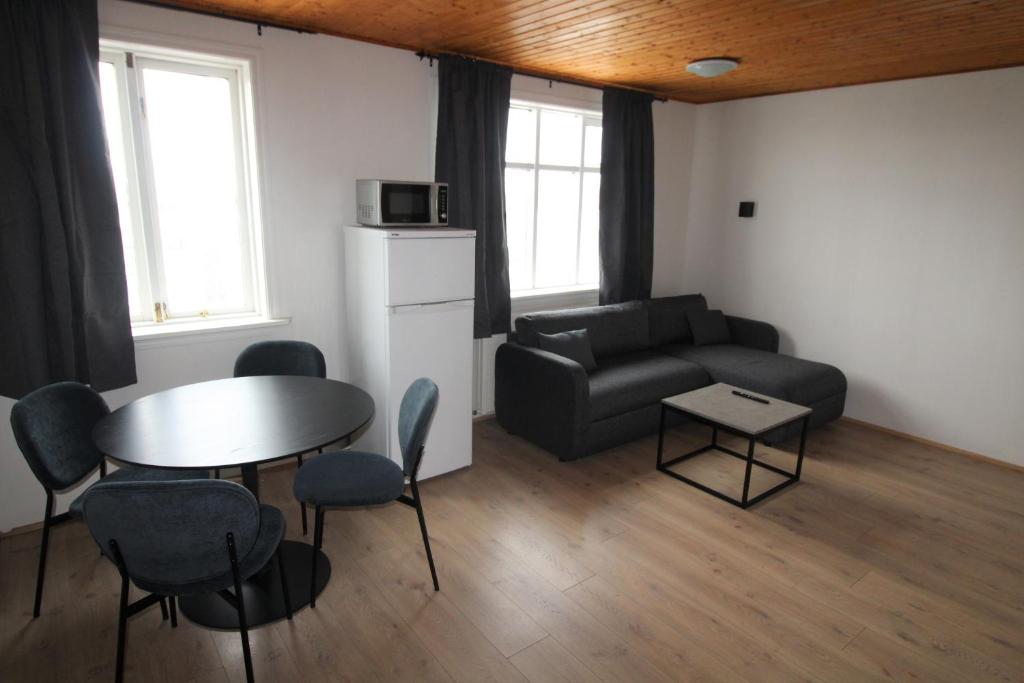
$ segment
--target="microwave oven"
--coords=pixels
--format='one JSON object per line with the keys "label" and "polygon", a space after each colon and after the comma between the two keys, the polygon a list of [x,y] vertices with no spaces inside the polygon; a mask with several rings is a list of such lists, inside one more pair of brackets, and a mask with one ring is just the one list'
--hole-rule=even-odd
{"label": "microwave oven", "polygon": [[366,226],[381,227],[403,226],[407,227],[448,226],[448,187],[447,183],[358,179],[357,184],[357,210],[359,223]]}

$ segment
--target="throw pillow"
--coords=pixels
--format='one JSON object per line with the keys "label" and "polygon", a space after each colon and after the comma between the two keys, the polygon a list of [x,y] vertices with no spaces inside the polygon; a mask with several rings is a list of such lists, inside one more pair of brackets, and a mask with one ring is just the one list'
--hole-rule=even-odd
{"label": "throw pillow", "polygon": [[730,332],[726,318],[721,310],[707,310],[703,311],[687,311],[687,317],[693,336],[695,346],[718,344],[728,344],[731,340]]}
{"label": "throw pillow", "polygon": [[537,333],[540,349],[568,358],[575,361],[581,365],[589,373],[597,368],[597,364],[591,348],[590,338],[587,329],[581,329],[552,334]]}

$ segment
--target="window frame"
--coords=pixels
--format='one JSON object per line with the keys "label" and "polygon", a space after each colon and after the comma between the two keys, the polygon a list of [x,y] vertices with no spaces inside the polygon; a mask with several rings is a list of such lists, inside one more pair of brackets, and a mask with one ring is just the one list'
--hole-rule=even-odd
{"label": "window frame", "polygon": [[[216,329],[250,320],[257,324],[270,320],[257,148],[252,58],[217,54],[197,50],[172,48],[141,42],[101,37],[99,62],[113,63],[117,85],[127,175],[138,281],[135,285],[141,310],[131,320],[134,335],[143,337],[180,327],[193,330],[205,327]],[[154,168],[145,116],[145,86],[142,71],[148,65],[184,73],[227,78],[231,94],[231,120],[235,146],[236,183],[239,190],[239,225],[243,279],[242,284],[244,305],[238,309],[169,312],[164,322],[156,322],[155,302],[167,299],[157,206]]]}
{"label": "window frame", "polygon": [[[534,111],[534,162],[504,162],[504,168],[533,171],[533,211],[532,228],[529,234],[531,257],[531,287],[527,289],[511,290],[512,299],[536,297],[567,292],[580,292],[597,291],[599,283],[580,283],[584,185],[584,179],[587,172],[601,173],[600,166],[589,166],[585,164],[587,128],[596,126],[603,130],[603,116],[600,109],[578,105],[565,105],[515,96],[510,99],[509,108],[526,108]],[[538,202],[541,170],[564,171],[573,171],[580,174],[577,212],[575,268],[575,284],[540,288],[536,287]],[[542,115],[543,110],[572,113],[583,116],[579,165],[542,164],[540,160]]]}

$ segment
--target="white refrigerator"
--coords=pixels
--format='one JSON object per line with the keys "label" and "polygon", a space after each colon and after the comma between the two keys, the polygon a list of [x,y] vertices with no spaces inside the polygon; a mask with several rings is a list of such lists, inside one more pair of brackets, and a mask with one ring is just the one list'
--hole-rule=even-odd
{"label": "white refrigerator", "polygon": [[471,465],[472,457],[472,330],[474,298],[475,231],[450,228],[381,228],[351,226],[344,228],[346,312],[344,324],[351,381],[371,394],[377,410],[370,427],[354,442],[353,449],[386,454],[397,463],[402,462],[397,432],[398,412],[403,393],[416,378],[429,377],[437,383],[440,395],[419,475],[421,480]]}

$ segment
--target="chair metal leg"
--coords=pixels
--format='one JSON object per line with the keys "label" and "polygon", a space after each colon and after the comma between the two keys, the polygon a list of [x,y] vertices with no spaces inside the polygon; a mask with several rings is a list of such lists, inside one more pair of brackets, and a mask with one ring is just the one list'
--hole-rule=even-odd
{"label": "chair metal leg", "polygon": [[220,479],[220,468],[215,468],[214,471],[214,478],[216,479]]}
{"label": "chair metal leg", "polygon": [[311,570],[310,593],[310,607],[315,608],[318,556],[322,543],[322,537],[324,521],[324,509],[317,504],[314,511],[314,540],[312,554]]}
{"label": "chair metal leg", "polygon": [[415,477],[410,480],[411,488],[426,553],[435,591],[439,591],[439,584],[430,546],[428,534],[421,502]]}
{"label": "chair metal leg", "polygon": [[[300,501],[302,528],[302,535],[306,537],[308,530],[306,503]],[[297,455],[298,467],[302,467],[303,463],[303,459],[302,454]],[[322,448],[317,451],[322,454]]]}
{"label": "chair metal leg", "polygon": [[53,503],[53,494],[51,490],[46,489],[46,505],[44,513],[42,536],[37,572],[37,576],[33,610],[33,618],[38,618],[40,614],[44,580],[45,576],[45,568],[51,522]]}
{"label": "chair metal leg", "polygon": [[121,576],[121,587],[119,605],[115,676],[115,683],[122,683],[123,679],[128,611],[129,581],[120,552],[115,541],[111,539],[110,546]]}
{"label": "chair metal leg", "polygon": [[161,595],[159,599],[159,603],[161,610],[162,620],[166,621],[169,619],[169,615],[166,597]]}
{"label": "chair metal leg", "polygon": [[230,531],[227,535],[227,545],[231,564],[236,598],[240,633],[241,637],[247,683],[253,683],[254,679],[244,600],[241,578],[239,572],[235,543],[233,535]]}
{"label": "chair metal leg", "polygon": [[177,617],[176,596],[168,596],[170,615],[170,619],[172,628],[177,628],[178,624]]}
{"label": "chair metal leg", "polygon": [[287,618],[291,621],[293,616],[285,565],[280,543],[275,553],[277,558],[278,569],[280,577],[282,592]]}

